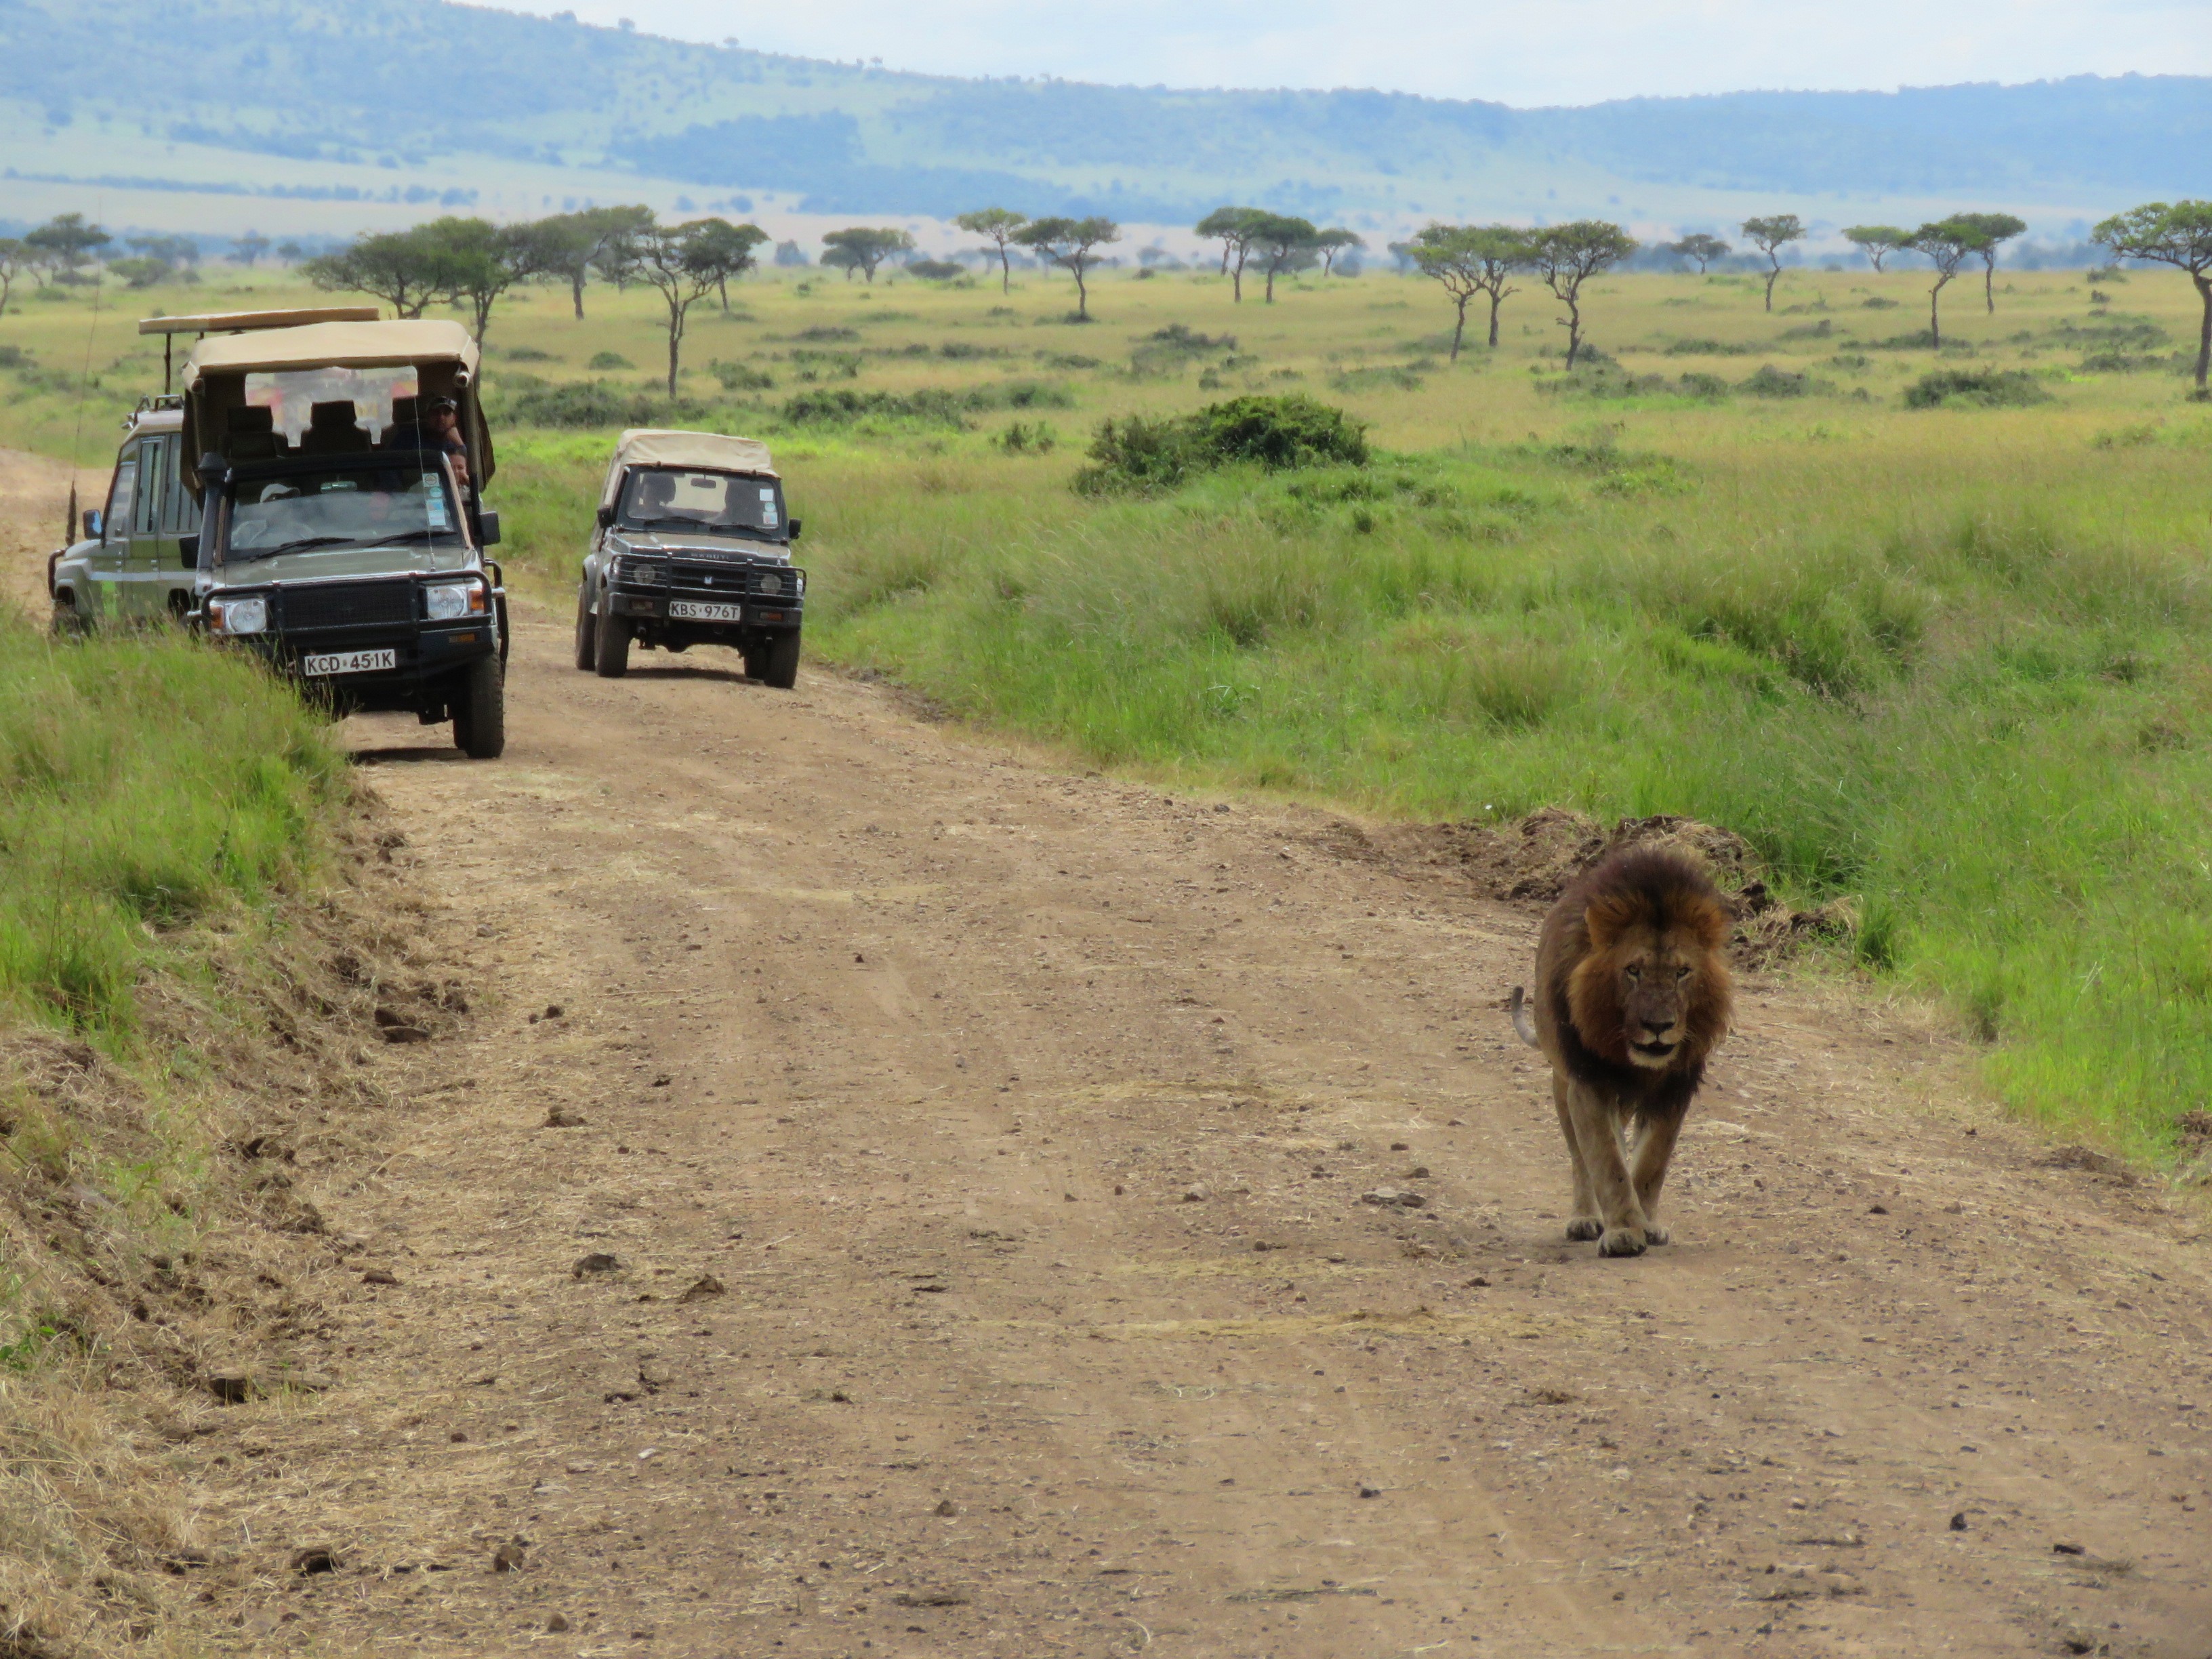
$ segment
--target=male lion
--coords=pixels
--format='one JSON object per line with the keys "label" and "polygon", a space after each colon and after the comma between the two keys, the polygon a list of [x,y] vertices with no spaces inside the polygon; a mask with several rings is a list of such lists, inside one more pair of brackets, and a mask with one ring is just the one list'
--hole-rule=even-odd
{"label": "male lion", "polygon": [[1572,1163],[1574,1197],[1569,1240],[1598,1239],[1603,1256],[1635,1255],[1669,1238],[1655,1217],[1672,1152],[1709,1055],[1724,1035],[1730,1017],[1731,984],[1723,952],[1731,919],[1705,871],[1678,853],[1645,848],[1624,850],[1604,859],[1571,882],[1546,918],[1539,940],[1533,1030],[1522,987],[1511,993],[1512,1023],[1523,1041],[1544,1052],[1553,1068],[1554,1100]]}

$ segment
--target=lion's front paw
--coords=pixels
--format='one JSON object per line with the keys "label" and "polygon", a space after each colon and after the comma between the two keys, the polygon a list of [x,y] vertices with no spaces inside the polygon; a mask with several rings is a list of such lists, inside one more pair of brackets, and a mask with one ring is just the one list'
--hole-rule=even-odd
{"label": "lion's front paw", "polygon": [[1641,1255],[1647,1247],[1646,1233],[1643,1229],[1635,1227],[1613,1227],[1605,1230],[1600,1240],[1600,1255],[1609,1257]]}
{"label": "lion's front paw", "polygon": [[1660,1224],[1647,1222],[1644,1230],[1646,1244],[1652,1246],[1662,1246],[1668,1244],[1672,1240],[1669,1229]]}
{"label": "lion's front paw", "polygon": [[1594,1217],[1577,1217],[1570,1220],[1565,1231],[1565,1237],[1571,1242],[1589,1242],[1599,1238],[1604,1231],[1601,1222]]}

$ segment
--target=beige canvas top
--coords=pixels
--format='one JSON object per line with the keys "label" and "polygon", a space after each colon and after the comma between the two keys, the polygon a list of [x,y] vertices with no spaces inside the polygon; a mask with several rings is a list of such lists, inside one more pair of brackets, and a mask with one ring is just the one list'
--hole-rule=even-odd
{"label": "beige canvas top", "polygon": [[140,320],[137,331],[142,335],[192,333],[204,334],[289,327],[327,322],[374,322],[380,314],[377,307],[356,305],[279,310],[238,312],[148,318]]}
{"label": "beige canvas top", "polygon": [[633,428],[621,434],[603,489],[602,504],[611,507],[616,503],[624,471],[634,466],[665,465],[693,467],[776,478],[767,445],[757,440],[694,431]]}
{"label": "beige canvas top", "polygon": [[479,360],[477,345],[459,323],[446,320],[326,321],[261,333],[216,336],[200,340],[186,359],[182,381],[188,391],[205,376],[307,370],[325,368],[372,368],[457,362],[474,374]]}

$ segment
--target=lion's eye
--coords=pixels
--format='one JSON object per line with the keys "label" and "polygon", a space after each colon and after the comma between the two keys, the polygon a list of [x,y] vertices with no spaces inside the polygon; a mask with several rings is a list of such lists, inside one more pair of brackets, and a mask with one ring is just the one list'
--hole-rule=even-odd
{"label": "lion's eye", "polygon": [[1678,981],[1686,979],[1689,976],[1692,970],[1686,964],[1678,968],[1675,976]]}
{"label": "lion's eye", "polygon": [[1626,970],[1627,977],[1632,980],[1640,980],[1641,975],[1641,968],[1638,965],[1631,965]]}

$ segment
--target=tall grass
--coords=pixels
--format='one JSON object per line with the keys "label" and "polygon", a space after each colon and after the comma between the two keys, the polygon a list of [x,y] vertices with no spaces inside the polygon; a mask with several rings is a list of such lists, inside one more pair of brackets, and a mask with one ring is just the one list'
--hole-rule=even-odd
{"label": "tall grass", "polygon": [[328,803],[342,791],[343,763],[318,720],[292,693],[251,663],[173,636],[57,644],[13,620],[0,623],[0,996],[20,1017],[122,1034],[133,1024],[132,990],[165,933],[229,902],[258,900],[297,873],[310,856]]}

